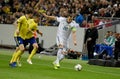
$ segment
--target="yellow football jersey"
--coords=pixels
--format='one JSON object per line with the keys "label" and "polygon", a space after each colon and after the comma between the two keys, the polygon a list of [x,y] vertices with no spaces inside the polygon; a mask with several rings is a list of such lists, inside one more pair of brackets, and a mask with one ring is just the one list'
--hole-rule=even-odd
{"label": "yellow football jersey", "polygon": [[19,36],[24,39],[26,38],[26,34],[28,31],[28,24],[27,20],[28,20],[25,16],[21,16],[17,21],[18,25],[17,27],[19,30]]}
{"label": "yellow football jersey", "polygon": [[28,39],[34,36],[34,34],[35,33],[31,32],[32,31],[34,31],[38,30],[38,24],[33,20],[35,19],[29,19],[28,21],[29,27],[28,27],[31,31],[29,31],[28,32],[26,35],[26,39]]}

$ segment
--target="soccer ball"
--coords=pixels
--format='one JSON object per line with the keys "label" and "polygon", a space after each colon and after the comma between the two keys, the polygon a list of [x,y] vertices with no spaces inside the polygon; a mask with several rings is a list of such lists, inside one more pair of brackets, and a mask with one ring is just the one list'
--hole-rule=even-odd
{"label": "soccer ball", "polygon": [[81,71],[82,67],[80,64],[78,64],[74,66],[75,70],[77,71]]}

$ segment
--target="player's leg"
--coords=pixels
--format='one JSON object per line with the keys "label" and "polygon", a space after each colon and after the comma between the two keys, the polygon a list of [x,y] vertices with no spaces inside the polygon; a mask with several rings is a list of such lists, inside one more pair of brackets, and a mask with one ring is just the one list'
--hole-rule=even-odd
{"label": "player's leg", "polygon": [[33,51],[32,49],[31,53],[28,57],[27,62],[30,64],[32,64],[32,61],[31,60],[34,55],[35,55],[38,48],[38,45],[35,39],[36,38],[32,38],[28,40],[29,43],[33,45]]}
{"label": "player's leg", "polygon": [[[13,62],[17,53],[15,53],[19,50],[19,46],[18,37],[14,37],[14,39],[16,43],[16,48],[14,52],[10,61],[10,65],[12,65]],[[21,66],[20,60],[21,56],[19,58],[18,56],[17,62],[18,66]]]}
{"label": "player's leg", "polygon": [[[59,62],[60,60],[60,55],[62,51],[62,39],[58,36],[57,35],[56,40],[57,46],[58,48],[56,60],[53,62],[54,68],[54,69],[58,69],[58,66],[60,66]],[[60,45],[61,45],[61,46],[60,47]]]}
{"label": "player's leg", "polygon": [[56,61],[55,59],[54,64],[59,65],[57,66],[61,65],[59,63],[62,57],[63,57],[63,53],[62,55],[63,48],[59,48],[57,54]]}
{"label": "player's leg", "polygon": [[[13,63],[13,59],[14,60],[17,53],[16,53],[19,49],[19,47],[16,47],[16,49],[12,56],[11,61],[10,59],[10,64]],[[17,64],[20,68],[21,67],[21,63],[20,62],[21,57],[20,55],[17,59]]]}
{"label": "player's leg", "polygon": [[17,64],[20,68],[22,65],[20,61],[21,57],[21,54],[17,59]]}
{"label": "player's leg", "polygon": [[67,42],[61,38],[60,37],[57,41],[57,44],[59,48],[57,54],[56,60],[53,62],[54,66],[54,69],[58,69],[60,66],[60,61],[62,61],[63,60],[66,53],[66,48],[65,48],[67,44]]}
{"label": "player's leg", "polygon": [[19,47],[19,45],[17,37],[14,37],[15,42],[16,44],[16,48],[14,52],[10,61],[10,63],[12,63],[16,53],[18,51]]}
{"label": "player's leg", "polygon": [[59,60],[59,64],[64,58],[66,54],[67,56],[67,49],[65,48],[63,48],[62,53],[60,55]]}
{"label": "player's leg", "polygon": [[19,37],[18,39],[19,43],[19,49],[16,53],[14,57],[13,62],[11,66],[14,66],[12,67],[16,66],[17,59],[23,54],[24,50],[25,50],[24,46],[23,42],[24,44],[24,40],[23,39]]}
{"label": "player's leg", "polygon": [[25,45],[21,44],[19,45],[19,49],[16,53],[13,60],[13,65],[15,66],[17,62],[17,59],[23,54],[24,50],[24,46]]}
{"label": "player's leg", "polygon": [[20,37],[18,37],[19,45],[19,49],[16,53],[15,57],[13,61],[16,62],[17,62],[17,59],[20,58],[18,57],[22,55],[25,49],[24,45],[25,41],[26,40],[24,40]]}
{"label": "player's leg", "polygon": [[63,49],[62,50],[61,53],[57,54],[59,55],[59,62],[63,60],[65,55],[67,54],[67,52],[68,42],[65,40],[64,40],[60,43],[63,45],[59,47]]}
{"label": "player's leg", "polygon": [[31,64],[32,64],[32,61],[31,60],[34,55],[35,55],[38,48],[38,47],[37,43],[34,43],[33,45],[33,49],[27,60],[28,63]]}
{"label": "player's leg", "polygon": [[59,48],[57,54],[56,60],[53,62],[54,66],[54,69],[56,69],[60,68],[60,63],[64,58],[67,53],[66,48]]}
{"label": "player's leg", "polygon": [[12,63],[17,51],[18,51],[19,47],[16,47],[15,51],[14,52],[10,61],[10,63]]}

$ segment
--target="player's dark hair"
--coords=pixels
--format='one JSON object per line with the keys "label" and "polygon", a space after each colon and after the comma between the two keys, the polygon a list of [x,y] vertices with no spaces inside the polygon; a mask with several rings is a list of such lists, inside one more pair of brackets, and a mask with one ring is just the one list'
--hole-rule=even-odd
{"label": "player's dark hair", "polygon": [[33,14],[33,12],[32,8],[30,8],[26,10],[25,13],[26,14]]}

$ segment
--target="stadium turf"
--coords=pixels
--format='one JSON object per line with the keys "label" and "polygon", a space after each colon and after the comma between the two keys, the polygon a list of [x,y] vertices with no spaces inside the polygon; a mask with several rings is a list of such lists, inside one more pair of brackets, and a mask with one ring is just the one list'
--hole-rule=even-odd
{"label": "stadium turf", "polygon": [[[27,56],[28,58],[28,54],[26,51],[22,56],[21,60],[22,64],[22,67],[18,67],[14,68],[9,67],[9,61],[13,52],[13,50],[10,50],[0,49],[0,79],[119,79],[120,77],[120,68],[108,67],[99,66],[91,65],[87,64],[87,61],[79,60],[80,59],[75,60],[69,59],[65,59],[61,62],[61,66],[60,69],[56,70],[54,70],[52,63],[55,59],[56,58],[55,56],[51,56],[41,55],[39,59],[39,54],[36,54],[33,58],[33,63],[34,64],[30,65],[26,62]],[[83,69],[80,71],[75,71],[74,69],[74,65],[78,64],[78,63],[82,65]]]}

